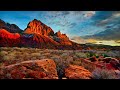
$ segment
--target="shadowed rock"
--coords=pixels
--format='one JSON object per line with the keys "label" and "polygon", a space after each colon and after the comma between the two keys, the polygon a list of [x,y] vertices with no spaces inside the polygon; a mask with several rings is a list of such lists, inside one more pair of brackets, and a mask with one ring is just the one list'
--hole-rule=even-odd
{"label": "shadowed rock", "polygon": [[11,24],[7,23],[0,19],[0,29],[5,29],[9,32],[14,33],[20,33],[24,30],[22,30],[16,25],[15,24]]}

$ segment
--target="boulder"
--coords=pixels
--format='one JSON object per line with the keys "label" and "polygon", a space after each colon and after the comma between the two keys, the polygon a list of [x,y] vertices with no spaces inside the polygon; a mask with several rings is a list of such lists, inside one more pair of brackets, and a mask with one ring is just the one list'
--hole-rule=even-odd
{"label": "boulder", "polygon": [[36,79],[58,79],[58,78],[55,62],[53,60],[49,59],[41,59],[43,60],[39,60],[23,61],[23,62],[11,65],[0,68],[0,79],[24,79],[28,78],[29,80],[29,78]]}
{"label": "boulder", "polygon": [[115,59],[116,58],[111,58],[110,64],[117,69],[119,69],[120,71],[120,64],[119,60]]}
{"label": "boulder", "polygon": [[85,67],[74,65],[69,65],[68,68],[65,69],[65,76],[69,79],[91,79],[92,74],[91,73],[91,72],[84,68]]}

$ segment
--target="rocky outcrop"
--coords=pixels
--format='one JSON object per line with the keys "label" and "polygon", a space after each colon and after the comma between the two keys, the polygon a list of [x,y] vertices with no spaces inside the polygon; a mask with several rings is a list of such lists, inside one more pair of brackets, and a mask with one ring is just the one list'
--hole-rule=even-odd
{"label": "rocky outcrop", "polygon": [[120,61],[115,58],[108,58],[111,60],[109,62],[111,65],[112,66],[116,69],[120,70]]}
{"label": "rocky outcrop", "polygon": [[36,33],[41,35],[48,36],[54,35],[54,32],[51,28],[44,24],[40,21],[36,19],[32,20],[34,21],[29,22],[28,26],[27,27],[24,32],[25,33],[29,34],[33,34]]}
{"label": "rocky outcrop", "polygon": [[0,46],[19,46],[20,42],[20,35],[17,33],[11,33],[4,29],[0,29]]}
{"label": "rocky outcrop", "polygon": [[55,35],[54,40],[55,40],[61,44],[62,45],[72,45],[72,43],[69,39],[66,34],[63,34],[59,31],[55,33]]}
{"label": "rocky outcrop", "polygon": [[61,45],[72,45],[71,41],[69,39],[66,34],[61,34],[61,32],[59,31],[54,34],[54,31],[49,27],[40,21],[36,19],[32,20],[34,21],[29,22],[28,26],[27,27],[24,32],[26,34],[37,34],[45,36],[48,36],[54,40],[54,42],[57,42]]}
{"label": "rocky outcrop", "polygon": [[28,79],[26,78],[30,79],[28,78],[35,79],[58,79],[57,71],[56,70],[56,66],[54,61],[50,59],[45,59],[41,60],[36,60],[26,61],[19,63],[7,66],[0,68],[0,79]]}
{"label": "rocky outcrop", "polygon": [[7,23],[0,19],[0,29],[5,29],[10,32],[13,33],[20,33],[24,30],[22,30],[17,26],[18,25],[12,24]]}
{"label": "rocky outcrop", "polygon": [[90,75],[92,75],[91,72],[84,68],[85,67],[74,65],[69,65],[69,67],[65,69],[65,76],[69,79],[91,79],[92,76]]}
{"label": "rocky outcrop", "polygon": [[25,34],[27,35],[23,35],[21,38],[21,46],[33,47],[44,48],[55,48],[56,45],[59,45],[59,43],[50,38],[50,37],[38,34]]}
{"label": "rocky outcrop", "polygon": [[92,57],[84,59],[83,62],[88,63],[92,66],[95,66],[99,68],[105,68],[111,70],[120,70],[120,60],[119,60],[115,58],[110,57],[106,57],[104,58],[103,56],[99,56],[97,59],[95,56],[92,56]]}

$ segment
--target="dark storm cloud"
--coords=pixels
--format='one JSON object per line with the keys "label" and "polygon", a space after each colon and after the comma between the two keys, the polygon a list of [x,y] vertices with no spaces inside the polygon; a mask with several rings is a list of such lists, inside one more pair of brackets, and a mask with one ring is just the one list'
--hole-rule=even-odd
{"label": "dark storm cloud", "polygon": [[84,37],[86,38],[91,38],[101,40],[120,40],[120,24],[114,24],[110,26],[107,26],[105,30],[96,34],[89,36]]}
{"label": "dark storm cloud", "polygon": [[120,11],[100,11],[90,19],[94,20],[93,24],[97,26],[103,26],[103,27],[113,23],[114,24],[115,23],[119,23],[120,17]]}
{"label": "dark storm cloud", "polygon": [[91,18],[93,21],[91,24],[92,25],[94,25],[99,27],[103,27],[104,30],[100,32],[94,34],[94,35],[87,36],[85,37],[91,38],[91,37],[95,39],[106,40],[120,40],[120,11],[100,11],[96,14]]}
{"label": "dark storm cloud", "polygon": [[91,19],[94,21],[93,24],[98,25],[100,25],[98,24],[102,22],[101,21],[105,20],[110,17],[111,17],[112,13],[111,11],[100,11],[94,15]]}

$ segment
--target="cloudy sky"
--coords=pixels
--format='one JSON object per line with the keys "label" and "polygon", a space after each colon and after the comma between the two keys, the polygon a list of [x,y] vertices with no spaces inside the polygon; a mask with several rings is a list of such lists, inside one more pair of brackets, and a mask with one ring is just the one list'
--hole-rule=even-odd
{"label": "cloudy sky", "polygon": [[[59,29],[62,33],[66,33],[70,38],[76,37],[89,36],[100,36],[96,38],[100,39],[98,38],[105,40],[103,39],[108,38],[110,40],[114,39],[116,40],[120,40],[119,35],[120,37],[120,11],[0,11],[0,19],[4,20],[5,22],[9,22],[9,23],[18,25],[20,28],[24,30],[27,26],[27,25],[31,20],[36,19],[40,20],[41,21],[52,28],[56,33]],[[112,33],[117,31],[118,33],[112,34]],[[102,37],[104,36],[102,35],[107,36],[109,35],[109,37]],[[116,35],[117,34],[118,37],[115,37]]]}

